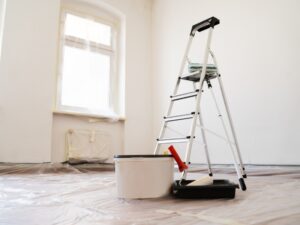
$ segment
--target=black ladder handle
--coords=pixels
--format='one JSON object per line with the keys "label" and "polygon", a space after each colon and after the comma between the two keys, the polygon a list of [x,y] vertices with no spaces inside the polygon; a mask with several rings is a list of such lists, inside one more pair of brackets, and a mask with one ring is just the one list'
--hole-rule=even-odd
{"label": "black ladder handle", "polygon": [[205,30],[211,27],[214,28],[214,26],[219,24],[220,22],[220,20],[214,17],[210,17],[212,18],[209,18],[199,23],[193,25],[190,33],[190,36],[194,36],[197,31],[200,32]]}

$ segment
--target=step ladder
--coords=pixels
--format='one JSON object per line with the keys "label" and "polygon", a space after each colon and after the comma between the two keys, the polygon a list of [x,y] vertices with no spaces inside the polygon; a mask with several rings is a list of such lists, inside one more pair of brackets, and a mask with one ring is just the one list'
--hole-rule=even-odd
{"label": "step ladder", "polygon": [[[206,82],[214,100],[217,112],[222,124],[224,130],[225,136],[223,139],[227,141],[232,154],[236,172],[238,176],[239,183],[242,190],[246,190],[246,186],[243,178],[247,177],[243,163],[238,142],[232,120],[221,78],[218,68],[216,58],[210,48],[211,40],[214,27],[220,23],[219,19],[212,17],[208,19],[192,26],[188,42],[180,68],[180,70],[176,84],[173,93],[170,97],[170,103],[166,115],[163,119],[163,124],[159,134],[155,148],[154,154],[158,154],[160,150],[161,145],[165,144],[186,143],[185,159],[185,163],[189,163],[192,148],[195,137],[195,133],[197,124],[197,120],[199,120],[202,142],[203,140],[205,154],[208,167],[208,174],[213,177],[205,132],[210,131],[203,126],[203,122],[200,105],[200,102],[203,91],[203,85]],[[189,62],[188,56],[193,39],[197,33],[208,29],[208,35],[202,64]],[[188,134],[180,138],[164,138],[166,129],[168,128],[168,123],[179,121],[181,120],[191,120],[191,126]],[[219,85],[229,124],[230,130],[234,141],[230,140],[229,132],[227,129],[215,96],[213,90],[211,80],[216,79]],[[179,115],[172,115],[172,110],[175,102],[184,100],[191,98],[195,98],[195,108],[193,112]],[[193,82],[193,90],[186,93],[178,93],[179,87],[182,81],[186,81]],[[181,173],[181,180],[186,180],[187,172],[186,170]],[[183,74],[186,64],[188,64],[188,74]],[[212,58],[213,64],[208,64],[209,55]]]}

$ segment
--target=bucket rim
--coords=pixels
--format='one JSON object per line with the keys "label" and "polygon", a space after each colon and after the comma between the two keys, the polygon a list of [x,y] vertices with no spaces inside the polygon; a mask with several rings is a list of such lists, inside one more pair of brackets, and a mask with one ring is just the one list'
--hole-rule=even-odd
{"label": "bucket rim", "polygon": [[162,155],[146,154],[140,155],[134,154],[136,155],[114,155],[114,157],[115,159],[120,158],[165,158],[174,157],[171,155]]}

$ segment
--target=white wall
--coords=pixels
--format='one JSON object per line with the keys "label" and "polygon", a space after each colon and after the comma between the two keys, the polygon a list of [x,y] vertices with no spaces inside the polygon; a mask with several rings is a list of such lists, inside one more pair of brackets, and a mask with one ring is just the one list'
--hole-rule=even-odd
{"label": "white wall", "polygon": [[126,117],[124,139],[125,154],[144,153],[149,153],[153,152],[152,145],[152,139],[153,133],[152,126],[152,98],[151,93],[152,91],[151,84],[151,18],[152,2],[148,0],[106,0],[106,2],[123,12],[126,16],[126,79],[125,77],[126,88],[125,98],[126,106],[125,104]]}
{"label": "white wall", "polygon": [[[57,67],[59,0],[8,0],[3,41],[2,58],[0,62],[0,162],[44,162],[64,160],[63,135],[68,128],[103,129],[115,135],[113,150],[117,153],[151,153],[169,100],[169,96],[175,83],[180,61],[186,44],[191,25],[213,15],[221,19],[221,23],[215,30],[212,46],[218,58],[225,87],[229,100],[245,163],[299,164],[300,130],[299,108],[300,93],[297,86],[300,82],[299,73],[296,69],[300,47],[299,1],[261,1],[256,0],[247,2],[235,0],[224,1],[182,0],[156,0],[152,1],[148,0],[92,0],[107,3],[125,15],[126,21],[126,39],[125,43],[126,53],[126,122],[89,124],[87,119],[59,115],[52,115],[55,92],[55,83]],[[209,136],[213,163],[226,163],[232,161],[228,150],[222,141],[215,141]],[[204,97],[205,108],[204,113],[208,127],[220,129],[215,120],[213,109],[208,97]],[[200,58],[200,40],[196,42],[191,56],[196,59]],[[203,162],[203,155],[195,151],[201,147],[196,145],[193,162]],[[180,110],[185,109],[187,105],[182,105]]]}
{"label": "white wall", "polygon": [[4,24],[5,12],[6,4],[6,0],[0,0],[0,59],[1,61],[2,45],[2,40],[3,36]]}
{"label": "white wall", "polygon": [[59,1],[55,0],[48,1],[44,0],[28,0],[24,1],[14,0],[8,0],[6,7],[6,13],[3,37],[3,45],[0,71],[0,162],[46,162],[50,161],[51,153],[52,101],[54,92],[53,87],[55,79],[56,63],[56,48]]}
{"label": "white wall", "polygon": [[[300,94],[298,85],[300,84],[300,75],[298,70],[300,46],[300,26],[299,1],[293,0],[242,1],[238,0],[221,1],[215,0],[208,1],[200,0],[155,0],[153,6],[153,76],[154,130],[155,138],[158,134],[162,117],[166,111],[171,93],[173,89],[191,26],[209,17],[214,16],[220,19],[221,23],[215,29],[212,42],[212,48],[216,54],[230,106],[245,163],[264,164],[300,164],[300,105]],[[230,152],[223,141],[213,139],[209,135],[209,140],[212,162],[217,163],[227,163],[232,162]],[[221,128],[213,121],[218,121],[206,92],[204,98],[204,114],[208,127],[217,129],[220,134]],[[192,58],[199,60],[203,53],[203,47],[199,44],[205,39],[201,38],[193,44]],[[193,148],[192,162],[204,162],[199,143]],[[187,106],[182,105],[181,110]]]}
{"label": "white wall", "polygon": [[127,153],[148,152],[152,151],[152,114],[150,65],[151,57],[151,7],[151,1],[145,0],[94,0],[94,2],[105,2],[123,13],[126,19],[126,40],[125,44],[126,52],[126,88],[125,92],[126,98],[125,113],[126,121],[109,124],[100,122],[92,124],[88,123],[88,118],[84,119],[61,115],[52,115],[55,95],[55,84],[57,69],[59,18],[60,0],[28,0],[24,1],[14,0],[8,0],[7,7],[3,43],[3,52],[0,67],[0,162],[35,162],[64,161],[64,133],[68,128],[102,129],[114,135],[113,144],[114,153]]}

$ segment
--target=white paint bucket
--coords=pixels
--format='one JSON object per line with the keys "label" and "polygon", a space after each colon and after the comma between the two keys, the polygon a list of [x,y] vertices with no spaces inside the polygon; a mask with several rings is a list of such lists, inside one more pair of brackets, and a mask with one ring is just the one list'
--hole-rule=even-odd
{"label": "white paint bucket", "polygon": [[169,155],[118,155],[114,157],[115,161],[115,165],[116,177],[117,189],[118,197],[123,198],[156,198],[165,196],[170,193],[172,184],[174,180],[174,164],[173,157]]}

